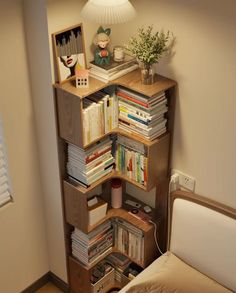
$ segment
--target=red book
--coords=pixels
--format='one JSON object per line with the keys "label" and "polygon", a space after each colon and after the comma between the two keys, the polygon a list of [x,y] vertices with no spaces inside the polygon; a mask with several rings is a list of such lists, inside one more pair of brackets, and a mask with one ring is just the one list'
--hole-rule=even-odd
{"label": "red book", "polygon": [[126,94],[120,91],[119,92],[118,90],[117,95],[133,102],[143,106],[144,107],[149,108],[149,104],[136,99],[133,97],[129,96]]}
{"label": "red book", "polygon": [[86,158],[86,164],[90,163],[91,162],[95,159],[99,157],[100,156],[101,156],[107,152],[111,150],[111,146],[109,146],[109,147],[99,152],[95,152],[91,155]]}

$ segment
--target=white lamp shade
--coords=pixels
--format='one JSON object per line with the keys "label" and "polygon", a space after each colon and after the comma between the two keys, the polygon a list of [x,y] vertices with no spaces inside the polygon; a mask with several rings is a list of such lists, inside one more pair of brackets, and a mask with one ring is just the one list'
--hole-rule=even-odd
{"label": "white lamp shade", "polygon": [[127,22],[136,16],[136,12],[134,8],[131,3],[127,0],[88,0],[88,1],[83,8],[81,12],[81,16],[84,18],[97,23],[102,24],[114,24]]}

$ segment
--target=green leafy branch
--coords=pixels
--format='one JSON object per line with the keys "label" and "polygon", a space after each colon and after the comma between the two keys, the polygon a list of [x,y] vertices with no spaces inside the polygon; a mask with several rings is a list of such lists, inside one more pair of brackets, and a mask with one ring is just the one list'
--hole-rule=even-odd
{"label": "green leafy branch", "polygon": [[138,31],[138,36],[136,37],[131,37],[128,45],[126,45],[126,49],[132,53],[137,59],[145,64],[151,65],[152,64],[157,63],[164,53],[168,51],[169,47],[169,42],[171,39],[172,35],[169,31],[166,33],[162,32],[164,31],[153,33],[153,26],[147,26],[149,27],[145,30],[144,28],[139,28]]}

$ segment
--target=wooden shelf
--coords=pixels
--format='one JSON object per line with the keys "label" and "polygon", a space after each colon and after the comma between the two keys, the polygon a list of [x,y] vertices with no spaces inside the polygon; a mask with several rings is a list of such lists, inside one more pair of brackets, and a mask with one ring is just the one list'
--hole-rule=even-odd
{"label": "wooden shelf", "polygon": [[168,78],[155,74],[154,77],[154,83],[150,85],[145,85],[141,83],[141,75],[140,68],[136,70],[131,72],[113,81],[114,84],[120,85],[125,87],[142,94],[150,98],[157,95],[160,92],[165,91],[175,86],[176,82]]}
{"label": "wooden shelf", "polygon": [[[134,259],[130,259],[142,267],[149,265],[158,255],[154,237],[154,226],[150,223],[138,219],[128,212],[132,207],[125,204],[125,198],[130,198],[129,195],[123,194],[123,204],[121,209],[112,209],[109,204],[111,187],[111,180],[114,178],[119,178],[123,181],[128,182],[143,191],[149,191],[156,186],[156,197],[155,208],[151,214],[151,218],[157,223],[157,233],[161,248],[165,249],[166,240],[167,206],[167,200],[170,166],[170,150],[172,142],[172,137],[174,120],[175,98],[175,90],[176,82],[163,76],[157,75],[153,76],[155,81],[152,85],[145,85],[141,84],[141,74],[139,68],[107,84],[89,76],[89,88],[75,88],[75,81],[71,80],[61,84],[55,84],[54,87],[56,92],[55,99],[55,106],[57,114],[58,130],[58,144],[60,169],[63,191],[63,206],[66,246],[68,269],[68,278],[71,292],[79,293],[90,292],[90,280],[92,267],[113,251],[118,251],[114,246],[113,249],[102,255],[90,266],[83,265],[80,261],[71,256],[71,234],[74,226],[85,233],[88,233],[106,221],[112,218],[116,218],[124,220],[143,231],[144,239],[144,259],[143,263],[138,263]],[[88,96],[111,85],[121,86],[151,98],[164,91],[167,99],[168,111],[165,115],[167,122],[167,132],[152,141],[144,138],[140,135],[132,132],[123,130],[118,127],[96,139],[90,143],[85,145],[83,135],[83,99]],[[148,178],[146,187],[121,173],[114,170],[86,188],[69,180],[66,173],[67,153],[67,143],[71,143],[81,148],[85,149],[89,147],[105,137],[114,134],[121,135],[141,143],[145,145],[145,156],[147,156],[147,174]],[[89,219],[88,206],[87,207],[88,194],[101,184],[103,192],[101,196],[107,202],[109,207],[106,216],[94,225],[88,226]],[[136,198],[135,202],[140,202]]]}
{"label": "wooden shelf", "polygon": [[116,134],[124,136],[130,138],[132,135],[132,139],[140,142],[147,146],[151,146],[158,142],[161,138],[167,134],[168,134],[168,131],[157,138],[153,140],[149,140],[142,137],[142,136],[135,133],[131,131],[126,131],[117,127],[113,129],[111,129],[113,130],[99,137],[88,144],[87,144],[83,146],[85,149],[91,146],[97,142],[108,136],[112,134]]}
{"label": "wooden shelf", "polygon": [[76,96],[82,99],[89,95],[90,95],[110,85],[120,85],[142,94],[150,98],[162,91],[168,90],[170,88],[175,86],[176,82],[168,78],[155,74],[154,78],[155,82],[151,85],[143,85],[141,82],[141,73],[139,68],[115,80],[108,83],[105,83],[89,76],[89,88],[76,88],[73,80],[68,81],[62,84],[54,84],[54,88],[59,88]]}
{"label": "wooden shelf", "polygon": [[92,226],[88,226],[88,233],[103,223],[110,219],[115,218],[119,218],[129,222],[131,224],[137,227],[145,233],[146,233],[153,229],[153,225],[147,222],[145,222],[131,215],[128,211],[121,208],[117,209],[109,209],[105,217],[100,221],[94,225]]}

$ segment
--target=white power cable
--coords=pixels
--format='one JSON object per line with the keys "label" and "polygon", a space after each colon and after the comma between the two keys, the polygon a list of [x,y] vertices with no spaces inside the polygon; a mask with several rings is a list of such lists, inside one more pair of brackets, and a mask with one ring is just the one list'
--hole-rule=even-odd
{"label": "white power cable", "polygon": [[[169,180],[168,193],[168,199],[167,206],[168,204],[167,213],[167,249],[169,249],[170,241],[170,200],[171,184],[173,183],[178,184],[179,179],[179,175],[175,173],[175,174],[172,175],[170,181]],[[157,224],[151,220],[149,220],[149,224],[150,223],[154,225],[154,238],[156,246],[161,255],[163,255],[164,254],[160,248],[157,238]],[[176,190],[176,185],[175,188]]]}
{"label": "white power cable", "polygon": [[161,255],[163,255],[164,254],[160,248],[159,243],[158,245],[157,234],[157,224],[151,220],[149,220],[150,223],[154,225],[154,237],[155,243],[157,247],[157,248]]}

